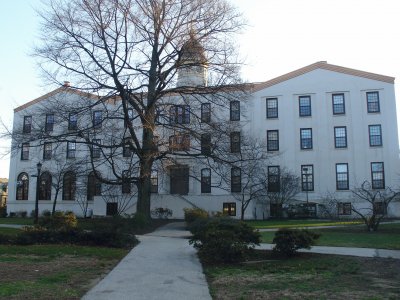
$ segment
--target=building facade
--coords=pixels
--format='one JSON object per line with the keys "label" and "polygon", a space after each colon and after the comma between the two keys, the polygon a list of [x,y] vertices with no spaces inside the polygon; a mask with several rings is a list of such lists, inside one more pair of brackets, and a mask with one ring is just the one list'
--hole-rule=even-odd
{"label": "building facade", "polygon": [[[230,134],[230,152],[240,151],[240,143],[248,136],[263,142],[270,157],[267,171],[269,179],[280,170],[288,170],[300,178],[301,191],[295,196],[295,202],[304,203],[322,204],[328,193],[333,194],[338,201],[338,213],[342,216],[351,216],[349,205],[366,205],[362,203],[354,203],[351,190],[367,181],[377,190],[389,187],[396,189],[400,187],[399,166],[399,153],[394,78],[333,65],[323,62],[318,62],[265,82],[252,84],[245,101],[232,101],[225,107],[217,108],[206,102],[195,108],[173,95],[165,102],[168,112],[168,121],[178,124],[198,124],[190,114],[194,109],[201,110],[200,125],[207,122],[212,113],[226,119],[226,125],[235,128]],[[102,164],[92,164],[93,159],[102,155],[102,141],[119,136],[121,141],[126,131],[125,121],[117,116],[107,119],[108,125],[103,123],[104,115],[109,111],[96,106],[96,96],[74,90],[67,85],[15,109],[14,120],[14,131],[26,136],[40,132],[48,133],[49,138],[45,140],[19,143],[16,137],[10,163],[8,212],[33,211],[36,197],[39,201],[39,211],[51,210],[56,198],[57,210],[70,210],[80,215],[109,215],[117,212],[134,213],[136,208],[135,187],[122,181],[121,186],[105,187],[94,173],[112,175],[114,171]],[[151,204],[152,208],[170,209],[172,218],[183,218],[183,208],[200,207],[212,213],[223,212],[239,218],[241,202],[234,195],[242,191],[243,179],[239,168],[231,168],[229,173],[230,181],[223,182],[213,170],[204,166],[201,161],[182,157],[178,159],[180,167],[157,165],[152,173],[152,189]],[[207,152],[203,145],[203,139],[216,138],[203,135],[196,141],[187,136],[160,129],[156,134],[160,139],[159,147],[168,147],[177,151],[191,151],[195,148]],[[259,219],[269,217],[273,212],[268,202],[258,199],[250,202],[244,214],[244,219]],[[186,70],[178,75],[178,85],[195,84],[203,85],[207,82],[205,66],[196,72]],[[135,168],[136,162],[130,151],[129,143],[122,143],[120,152],[115,153],[115,169],[123,171],[127,164]],[[93,124],[90,147],[80,140],[87,138],[74,131],[84,122]],[[390,216],[400,216],[400,203],[392,202],[386,213]],[[63,111],[71,110],[71,114],[55,115],[49,108],[55,103],[62,104]],[[77,107],[83,107],[92,102],[90,111],[78,118],[74,112]],[[115,111],[119,104],[118,99],[110,99],[105,105]],[[57,132],[66,134],[62,142],[52,140],[51,135]],[[40,173],[36,168],[39,161],[41,165]]]}

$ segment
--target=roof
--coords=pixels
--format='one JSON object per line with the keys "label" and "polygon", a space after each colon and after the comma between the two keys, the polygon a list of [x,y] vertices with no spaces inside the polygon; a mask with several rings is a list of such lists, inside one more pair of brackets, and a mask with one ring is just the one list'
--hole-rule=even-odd
{"label": "roof", "polygon": [[[344,67],[335,65],[329,64],[325,61],[320,61],[304,67],[285,74],[264,82],[254,83],[250,85],[253,87],[252,92],[255,92],[283,82],[294,78],[318,69],[322,69],[344,74],[349,75],[365,78],[388,83],[393,84],[395,79],[394,77],[387,76],[363,71]],[[84,97],[96,100],[100,100],[100,96],[96,95],[74,89],[67,86],[63,86],[44,95],[14,109],[14,112],[18,112],[34,104],[38,103],[42,101],[61,92],[65,92],[75,94]],[[119,97],[113,97],[114,102]]]}
{"label": "roof", "polygon": [[18,112],[31,106],[42,101],[59,93],[64,92],[78,95],[84,97],[96,100],[97,100],[101,99],[96,95],[80,91],[76,89],[71,88],[67,86],[63,86],[61,87],[56,89],[40,97],[30,101],[14,109],[14,113]]}
{"label": "roof", "polygon": [[304,67],[288,73],[267,81],[255,84],[255,87],[253,91],[258,91],[263,89],[283,82],[288,80],[302,75],[308,73],[317,69],[322,69],[353,76],[361,77],[378,81],[394,84],[395,77],[393,77],[367,72],[335,65],[329,64],[325,61],[320,61]]}

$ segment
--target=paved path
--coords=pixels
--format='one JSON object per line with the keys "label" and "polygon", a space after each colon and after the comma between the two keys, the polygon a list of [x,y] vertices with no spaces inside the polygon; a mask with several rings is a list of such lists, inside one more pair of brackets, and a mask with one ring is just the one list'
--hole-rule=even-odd
{"label": "paved path", "polygon": [[[400,259],[400,250],[375,249],[373,248],[362,248],[340,247],[317,246],[313,246],[310,250],[305,249],[297,250],[300,252],[307,252],[325,254],[345,255],[350,256],[369,257],[392,258],[396,259]],[[275,244],[264,244],[263,242],[260,246],[256,246],[256,249],[271,250]]]}
{"label": "paved path", "polygon": [[211,299],[209,292],[207,283],[195,251],[193,247],[188,244],[188,240],[183,237],[189,236],[188,232],[184,230],[183,223],[171,223],[152,233],[142,236],[138,236],[141,243],[132,250],[110,273],[82,298],[86,300],[93,300],[110,299],[114,300],[149,299],[177,300],[182,299]]}

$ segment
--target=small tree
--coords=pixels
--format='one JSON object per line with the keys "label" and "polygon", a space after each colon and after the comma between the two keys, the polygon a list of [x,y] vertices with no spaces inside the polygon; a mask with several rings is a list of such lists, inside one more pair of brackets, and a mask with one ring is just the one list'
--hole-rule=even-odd
{"label": "small tree", "polygon": [[352,211],[358,215],[364,222],[366,226],[368,231],[377,231],[380,223],[387,213],[387,209],[389,205],[393,200],[398,199],[399,192],[393,190],[389,187],[379,190],[373,189],[371,185],[368,181],[364,181],[361,187],[352,189],[351,193],[352,192],[354,200],[353,203],[358,203],[367,204],[367,207],[363,206],[359,207],[352,205]]}
{"label": "small tree", "polygon": [[[268,180],[264,183],[268,184],[266,188],[267,192],[267,198],[270,204],[274,204],[276,208],[276,217],[283,217],[283,205],[293,200],[300,190],[300,180],[298,176],[292,173],[288,169],[284,168],[278,171],[278,174],[266,175]],[[272,181],[271,179],[273,175],[275,179]],[[268,172],[267,170],[263,172]]]}

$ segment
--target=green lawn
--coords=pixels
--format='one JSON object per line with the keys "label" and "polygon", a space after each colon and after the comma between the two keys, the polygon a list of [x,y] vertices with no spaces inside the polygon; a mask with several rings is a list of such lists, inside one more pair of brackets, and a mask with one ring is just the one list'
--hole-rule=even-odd
{"label": "green lawn", "polygon": [[111,248],[61,245],[4,246],[0,244],[0,299],[80,299],[85,292],[92,286],[94,280],[110,270],[119,260],[127,254],[128,250]]}
{"label": "green lawn", "polygon": [[[389,249],[395,249],[400,250],[400,223],[396,223],[394,224],[381,224],[377,232],[368,232],[365,230],[365,226],[354,226],[334,228],[324,229],[314,229],[312,231],[322,234],[316,245],[325,246],[352,247],[374,248]],[[272,243],[275,232],[262,232],[262,242],[267,243]]]}
{"label": "green lawn", "polygon": [[300,219],[298,220],[264,220],[246,221],[246,223],[253,227],[258,229],[279,228],[300,227],[304,227],[325,226],[333,226],[352,225],[356,225],[364,223],[359,220],[318,220]]}
{"label": "green lawn", "polygon": [[260,252],[259,256],[254,258],[254,263],[249,263],[234,265],[203,265],[213,299],[328,299],[400,299],[400,261],[392,259],[362,258],[354,257],[343,257],[331,255],[305,254],[289,259],[279,259],[271,256],[270,252]]}
{"label": "green lawn", "polygon": [[15,217],[11,218],[10,217],[6,218],[0,218],[0,224],[9,224],[26,225],[33,225],[33,218],[19,218]]}
{"label": "green lawn", "polygon": [[0,227],[0,234],[9,235],[17,235],[21,230],[16,228],[12,228]]}

